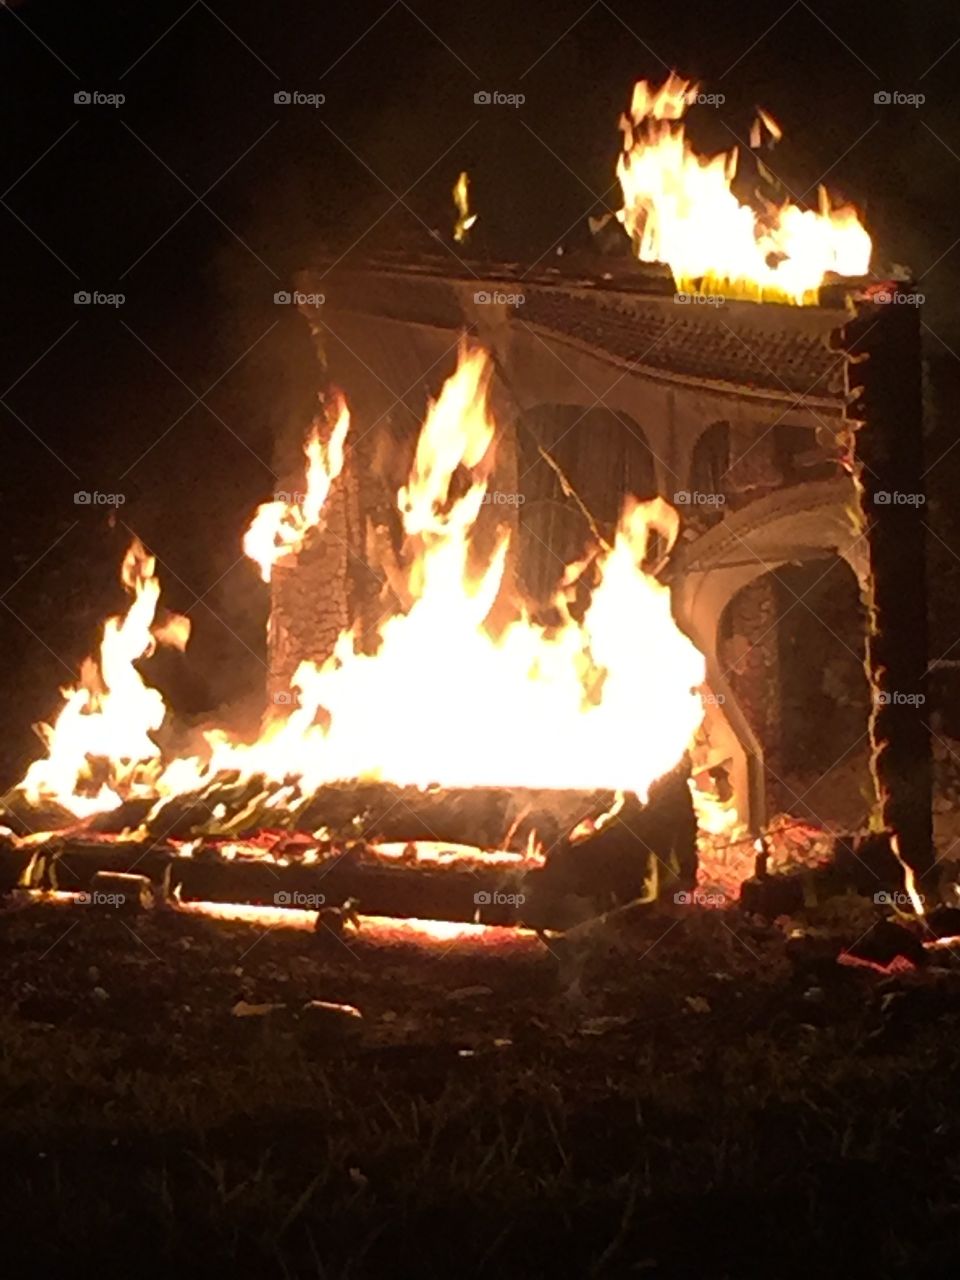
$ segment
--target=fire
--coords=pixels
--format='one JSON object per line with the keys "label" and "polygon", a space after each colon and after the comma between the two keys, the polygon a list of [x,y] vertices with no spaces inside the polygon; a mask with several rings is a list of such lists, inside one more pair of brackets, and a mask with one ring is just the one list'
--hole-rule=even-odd
{"label": "fire", "polygon": [[[407,483],[396,494],[405,537],[400,555],[404,599],[380,626],[377,652],[357,652],[351,632],[344,632],[326,663],[303,662],[295,674],[296,699],[269,720],[256,742],[237,741],[222,729],[208,731],[204,756],[163,761],[154,736],[164,717],[163,698],[144,683],[134,664],[150,651],[158,588],[152,558],[135,545],[125,563],[124,579],[135,597],[125,618],[108,620],[99,657],[46,734],[48,756],[31,767],[22,785],[29,798],[53,797],[80,817],[116,805],[127,795],[155,794],[160,799],[211,783],[221,771],[265,778],[271,804],[287,805],[331,781],[374,778],[403,785],[488,786],[632,791],[645,798],[650,784],[680,761],[703,717],[704,659],[672,619],[670,592],[646,567],[654,547],[660,559],[678,536],[678,515],[663,499],[626,503],[613,544],[597,551],[592,597],[580,622],[571,615],[567,596],[582,565],[569,570],[556,597],[556,624],[545,627],[519,601],[496,631],[488,620],[503,587],[513,534],[502,527],[480,563],[473,536],[491,477],[496,430],[487,399],[492,360],[483,349],[462,350],[458,367],[428,411]],[[314,427],[307,448],[307,495],[266,518],[261,506],[243,543],[265,577],[278,556],[303,546],[343,465],[349,416],[342,402],[326,445]],[[91,791],[102,772],[108,782]]]}
{"label": "fire", "polygon": [[[737,148],[708,157],[698,155],[687,140],[683,118],[699,87],[672,73],[658,90],[641,80],[635,86],[629,112],[620,118],[624,146],[616,167],[625,204],[617,215],[632,239],[636,254],[642,261],[666,263],[671,268],[679,291],[711,293],[815,303],[817,291],[829,272],[842,276],[864,275],[868,270],[872,245],[855,209],[846,203],[834,207],[825,187],[819,186],[819,210],[803,209],[788,201],[778,205],[765,200],[760,212],[739,201],[731,189],[738,162]],[[759,119],[774,141],[780,136],[779,126],[764,112]],[[759,145],[761,131],[757,124],[753,136]]]}
{"label": "fire", "polygon": [[452,192],[457,215],[453,234],[454,242],[459,243],[464,242],[468,232],[477,221],[477,214],[470,214],[469,203],[469,177],[465,171],[460,173]]}
{"label": "fire", "polygon": [[133,598],[125,617],[110,617],[104,625],[98,660],[88,658],[82,666],[79,685],[61,690],[65,702],[54,725],[38,727],[49,754],[31,765],[20,787],[31,802],[53,797],[80,818],[117,807],[127,796],[149,794],[158,769],[160,750],[151,735],[163,722],[166,707],[159,690],[147,686],[134,664],[152,652],[156,642],[185,646],[190,622],[178,615],[162,627],[153,626],[161,588],[155,574],[155,560],[136,539],[124,558],[120,579]]}
{"label": "fire", "polygon": [[344,400],[338,399],[335,421],[327,439],[323,441],[319,422],[314,423],[304,449],[307,461],[305,493],[292,495],[280,494],[274,501],[260,505],[243,539],[243,551],[258,565],[263,582],[271,582],[273,566],[283,557],[296,554],[302,547],[310,531],[319,522],[320,514],[333,482],[341,472],[344,461],[344,443],[349,426],[349,412]]}

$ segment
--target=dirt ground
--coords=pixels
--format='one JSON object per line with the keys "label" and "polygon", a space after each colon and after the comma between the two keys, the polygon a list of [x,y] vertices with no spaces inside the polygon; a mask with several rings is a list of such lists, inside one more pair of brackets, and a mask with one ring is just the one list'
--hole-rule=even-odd
{"label": "dirt ground", "polygon": [[[816,920],[765,923],[732,911],[647,915],[574,944],[533,938],[426,941],[368,924],[344,937],[168,911],[134,916],[60,901],[10,902],[0,916],[2,1148],[7,1175],[0,1214],[11,1275],[49,1275],[82,1261],[102,1274],[352,1277],[413,1276],[910,1277],[952,1275],[960,1234],[956,1093],[960,1072],[960,958],[940,950],[889,973],[836,961],[840,948],[877,934],[876,908],[846,898],[821,907]],[[348,1003],[363,1016],[304,1007],[313,1000]]]}

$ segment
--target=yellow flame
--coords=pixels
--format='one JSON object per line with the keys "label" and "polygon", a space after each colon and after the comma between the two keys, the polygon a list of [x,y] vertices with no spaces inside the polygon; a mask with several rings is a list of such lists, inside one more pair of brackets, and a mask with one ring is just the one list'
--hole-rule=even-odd
{"label": "yellow flame", "polygon": [[[644,80],[636,84],[629,113],[622,116],[623,148],[616,167],[625,205],[617,214],[632,239],[637,256],[644,261],[665,263],[672,269],[678,290],[813,303],[827,273],[857,277],[869,269],[871,241],[852,205],[834,206],[825,188],[819,187],[819,210],[802,209],[789,201],[757,211],[739,201],[731,190],[739,156],[736,149],[709,157],[697,155],[685,136],[684,115],[699,87],[672,73],[657,91]],[[760,119],[775,140],[780,134],[779,126],[764,112]],[[753,131],[759,145],[759,127]]]}
{"label": "yellow flame", "polygon": [[462,243],[466,238],[467,233],[477,221],[477,215],[469,213],[469,181],[468,174],[464,171],[459,175],[452,192],[457,215],[453,235],[455,242]]}
{"label": "yellow flame", "polygon": [[322,439],[320,422],[314,423],[304,449],[306,458],[305,493],[291,496],[283,495],[259,507],[243,538],[243,551],[258,565],[263,582],[270,582],[274,565],[283,557],[296,554],[303,546],[309,533],[317,524],[331,486],[342,470],[344,461],[344,443],[349,426],[349,414],[346,404],[341,398],[337,402],[335,422],[326,440]]}
{"label": "yellow flame", "polygon": [[[33,802],[45,797],[56,798],[80,818],[117,807],[125,796],[149,793],[150,773],[143,768],[159,758],[160,752],[151,735],[163,722],[166,709],[160,692],[146,685],[133,663],[153,651],[154,640],[151,629],[161,588],[155,574],[155,560],[136,539],[126,554],[121,571],[122,582],[134,598],[125,616],[108,618],[103,629],[98,662],[88,658],[83,665],[79,685],[61,690],[65,703],[53,726],[39,727],[49,753],[31,765],[21,785],[26,797]],[[99,760],[110,764],[110,778],[97,785],[91,762]]]}
{"label": "yellow flame", "polygon": [[[127,794],[167,796],[193,790],[227,769],[247,778],[262,774],[270,782],[271,801],[286,804],[329,781],[374,777],[403,785],[490,786],[631,791],[645,799],[650,784],[677,764],[703,720],[704,658],[673,621],[669,589],[645,569],[652,547],[669,550],[678,534],[678,514],[662,499],[626,502],[613,544],[599,550],[595,563],[596,582],[582,620],[572,618],[560,588],[556,626],[540,625],[521,602],[495,632],[487,619],[501,591],[512,535],[501,527],[488,556],[479,558],[472,536],[487,493],[496,430],[487,399],[492,360],[482,349],[464,350],[457,369],[429,409],[407,482],[396,495],[406,537],[399,557],[407,588],[404,602],[380,625],[377,652],[357,651],[352,633],[342,633],[328,662],[302,662],[293,680],[299,696],[266,723],[256,742],[240,742],[221,729],[207,732],[205,756],[160,761],[152,735],[163,719],[163,699],[145,686],[133,664],[148,651],[158,588],[151,559],[132,548],[124,574],[136,596],[125,619],[108,621],[99,663],[105,692],[94,696],[86,686],[67,693],[67,702],[48,738],[48,757],[32,766],[23,785],[32,797],[53,796],[79,816],[117,804]],[[284,508],[290,540],[274,539],[272,550],[300,545],[342,461],[348,416],[343,406],[328,447],[311,434],[309,499]],[[90,797],[91,761],[98,761],[108,780],[105,791]]]}

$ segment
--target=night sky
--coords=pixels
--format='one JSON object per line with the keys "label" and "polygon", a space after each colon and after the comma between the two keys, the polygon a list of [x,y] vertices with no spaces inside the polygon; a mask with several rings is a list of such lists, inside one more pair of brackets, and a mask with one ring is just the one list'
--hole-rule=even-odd
{"label": "night sky", "polygon": [[[948,0],[913,6],[864,2],[660,4],[567,0],[550,4],[330,3],[181,0],[134,5],[23,0],[0,11],[0,85],[6,99],[1,203],[5,339],[0,351],[0,420],[4,431],[0,524],[4,552],[0,580],[0,713],[8,730],[0,763],[5,782],[29,752],[29,722],[53,711],[56,688],[93,644],[102,615],[122,604],[116,569],[133,529],[158,553],[166,601],[194,619],[193,653],[168,674],[179,709],[198,714],[260,687],[266,592],[239,554],[239,535],[256,503],[272,493],[272,438],[303,414],[318,386],[304,324],[272,296],[325,248],[413,247],[451,220],[450,189],[460,169],[469,170],[478,224],[473,253],[528,261],[583,240],[586,214],[616,205],[617,120],[636,78],[662,78],[671,66],[726,97],[720,108],[698,108],[689,128],[706,149],[745,140],[757,103],[769,109],[786,131],[771,163],[790,190],[813,197],[820,178],[865,209],[879,271],[893,262],[910,264],[927,294],[934,455],[950,446],[958,356],[960,133],[954,85],[960,69],[960,11]],[[74,505],[77,490],[124,493],[126,501],[112,525],[107,509]],[[480,90],[525,95],[521,107],[474,104]],[[74,304],[78,291],[125,295],[123,306]],[[921,107],[875,103],[879,91],[925,95]],[[277,92],[325,95],[323,106],[275,104]],[[950,595],[951,549],[935,592]],[[126,100],[76,103],[77,92]],[[934,644],[950,643],[950,621]]]}

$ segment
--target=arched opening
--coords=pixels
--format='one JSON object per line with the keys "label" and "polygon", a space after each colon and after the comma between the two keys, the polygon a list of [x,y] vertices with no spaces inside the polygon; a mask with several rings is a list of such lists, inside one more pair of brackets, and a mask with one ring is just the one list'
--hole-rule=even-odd
{"label": "arched opening", "polygon": [[730,684],[764,750],[769,812],[789,812],[822,825],[839,824],[857,829],[868,813],[869,753],[867,732],[869,694],[864,665],[865,612],[855,574],[841,557],[836,555],[785,565],[758,578],[738,592],[723,611],[719,629],[719,657]]}
{"label": "arched opening", "polygon": [[553,596],[566,565],[581,557],[594,540],[591,524],[607,539],[613,538],[625,497],[652,498],[657,492],[654,459],[642,429],[628,416],[599,406],[585,411],[581,406],[543,404],[523,414],[518,425],[518,488],[525,498],[519,512],[520,541],[519,578],[526,595],[543,604]]}
{"label": "arched opening", "polygon": [[707,526],[722,519],[726,500],[726,477],[730,464],[730,430],[728,422],[720,421],[712,424],[698,437],[692,453],[689,484],[690,502],[684,505],[683,513],[687,522]]}

